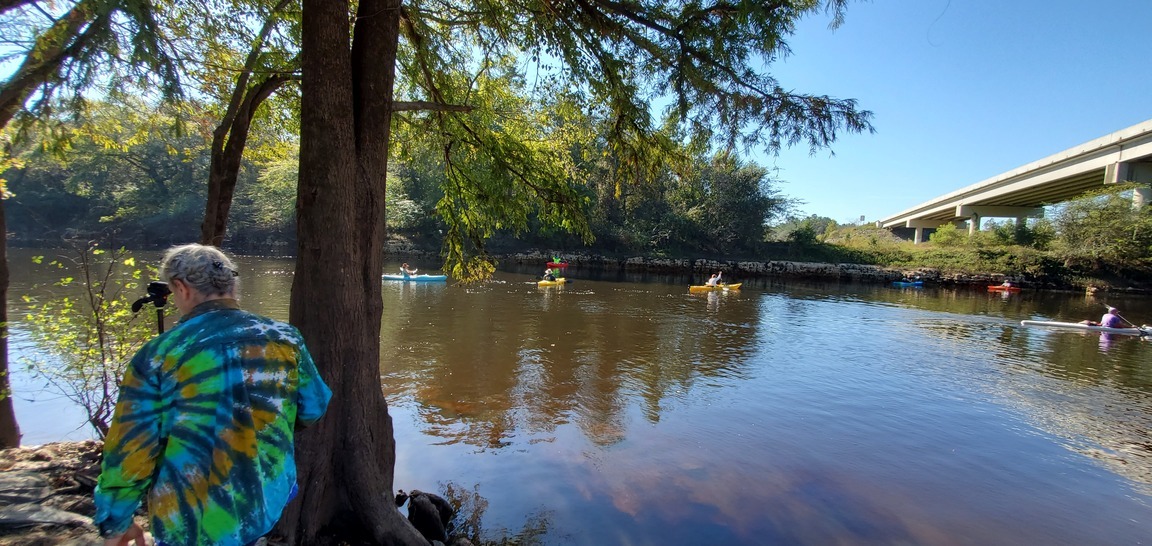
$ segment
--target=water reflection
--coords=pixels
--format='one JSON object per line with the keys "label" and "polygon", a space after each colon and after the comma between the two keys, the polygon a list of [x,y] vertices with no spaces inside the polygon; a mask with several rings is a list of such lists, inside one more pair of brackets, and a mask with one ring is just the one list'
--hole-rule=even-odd
{"label": "water reflection", "polygon": [[[641,399],[645,419],[658,423],[663,402],[690,388],[692,382],[739,377],[758,323],[743,313],[756,309],[747,305],[727,316],[715,317],[695,307],[702,301],[686,294],[653,293],[628,284],[600,283],[593,289],[573,286],[536,289],[525,286],[529,281],[515,278],[473,287],[444,287],[454,301],[443,306],[436,295],[428,299],[402,296],[395,303],[381,335],[403,355],[385,364],[385,380],[391,395],[412,396],[424,402],[420,414],[430,433],[449,443],[462,442],[486,449],[505,448],[518,441],[547,442],[558,426],[574,422],[595,445],[608,446],[624,440],[624,412],[628,398]],[[682,312],[660,314],[653,309],[671,305]],[[707,302],[710,314],[719,310],[719,300]],[[419,343],[405,342],[401,338],[419,339]],[[426,329],[434,329],[439,335],[427,335]]]}
{"label": "water reflection", "polygon": [[[1077,320],[1099,316],[1102,301],[1078,295],[1022,292],[1006,299],[980,290],[928,287],[918,290],[823,282],[791,283],[746,278],[741,291],[688,294],[689,276],[633,276],[623,272],[569,270],[572,285],[542,289],[534,283],[537,267],[499,271],[496,281],[478,285],[385,283],[381,371],[397,433],[397,488],[447,489],[484,506],[481,536],[523,535],[526,542],[589,544],[830,544],[1031,544],[1138,543],[1152,532],[1147,485],[1152,483],[1152,371],[1147,363],[1148,343],[1132,336],[1111,337],[1020,328],[1021,319]],[[290,260],[242,259],[245,305],[272,316],[287,317]],[[1152,314],[1152,303],[1127,296],[1115,302],[1131,319]],[[467,492],[452,483],[475,483]]]}

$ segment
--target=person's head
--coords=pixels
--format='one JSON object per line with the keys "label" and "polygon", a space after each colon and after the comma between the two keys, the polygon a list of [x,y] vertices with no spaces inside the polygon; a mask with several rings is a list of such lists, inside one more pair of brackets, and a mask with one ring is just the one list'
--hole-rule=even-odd
{"label": "person's head", "polygon": [[405,263],[402,264],[402,268],[404,269],[408,269],[409,268],[409,264],[405,262]]}
{"label": "person's head", "polygon": [[1118,315],[1118,309],[1117,309],[1113,307],[1109,307],[1108,310],[1108,314],[1117,315]]}
{"label": "person's head", "polygon": [[174,302],[181,311],[186,313],[198,304],[211,299],[226,298],[236,298],[239,286],[238,275],[235,263],[216,247],[197,244],[189,244],[170,248],[166,252],[159,267],[159,275],[162,281],[167,282],[173,294]]}

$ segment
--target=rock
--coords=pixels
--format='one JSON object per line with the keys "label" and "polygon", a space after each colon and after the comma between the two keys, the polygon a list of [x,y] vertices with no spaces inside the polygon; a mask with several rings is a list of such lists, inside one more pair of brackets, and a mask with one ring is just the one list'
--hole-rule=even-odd
{"label": "rock", "polygon": [[91,520],[94,510],[92,492],[98,475],[102,444],[94,441],[57,443],[0,450],[0,546],[101,546],[103,542]]}
{"label": "rock", "polygon": [[92,525],[92,519],[71,512],[37,504],[27,503],[0,507],[0,527],[25,527],[40,524],[69,525],[74,526]]}
{"label": "rock", "polygon": [[447,538],[447,527],[454,514],[454,510],[446,500],[437,495],[416,490],[411,490],[408,512],[408,519],[413,525],[427,540],[445,542]]}
{"label": "rock", "polygon": [[7,506],[28,503],[36,503],[48,497],[51,493],[48,479],[39,473],[26,470],[19,470],[0,473],[0,506]]}

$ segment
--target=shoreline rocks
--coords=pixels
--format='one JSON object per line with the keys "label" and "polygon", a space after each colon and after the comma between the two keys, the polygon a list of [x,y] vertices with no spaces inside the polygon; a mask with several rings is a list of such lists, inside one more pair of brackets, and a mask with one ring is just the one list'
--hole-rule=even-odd
{"label": "shoreline rocks", "polygon": [[[0,450],[0,546],[102,546],[103,542],[93,521],[95,510],[93,495],[99,474],[103,443],[93,440],[76,442],[60,442]],[[446,500],[435,494],[414,490],[409,494],[400,493],[397,497],[398,508],[409,497],[408,518],[430,543],[457,546],[473,546],[468,538],[452,533],[451,521],[456,511]],[[262,544],[277,544],[273,541],[260,539]],[[146,525],[146,518],[140,517],[138,521]]]}
{"label": "shoreline rocks", "polygon": [[38,546],[61,545],[73,546],[102,545],[103,541],[92,521],[95,511],[93,493],[100,470],[101,443],[89,440],[80,442],[65,442],[13,448],[0,451],[0,546]]}
{"label": "shoreline rocks", "polygon": [[[629,257],[624,258],[556,252],[530,251],[492,256],[499,262],[509,262],[519,264],[542,264],[558,256],[575,266],[639,272],[695,274],[722,271],[728,276],[744,278],[754,277],[815,280],[837,282],[887,283],[909,277],[918,276],[929,284],[957,286],[1000,284],[1008,277],[1002,274],[946,274],[934,269],[903,269],[864,264],[784,261],[728,261],[705,259]],[[1052,289],[1073,288],[1042,279],[1013,279],[1014,284],[1022,287]]]}

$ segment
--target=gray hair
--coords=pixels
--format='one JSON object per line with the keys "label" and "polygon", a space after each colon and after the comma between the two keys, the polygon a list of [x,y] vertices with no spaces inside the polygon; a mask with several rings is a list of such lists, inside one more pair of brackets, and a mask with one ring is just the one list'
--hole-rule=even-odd
{"label": "gray hair", "polygon": [[162,281],[170,282],[174,279],[179,279],[201,294],[209,296],[221,295],[235,297],[238,291],[238,272],[232,260],[216,247],[198,244],[189,244],[168,248],[160,264],[159,275]]}

